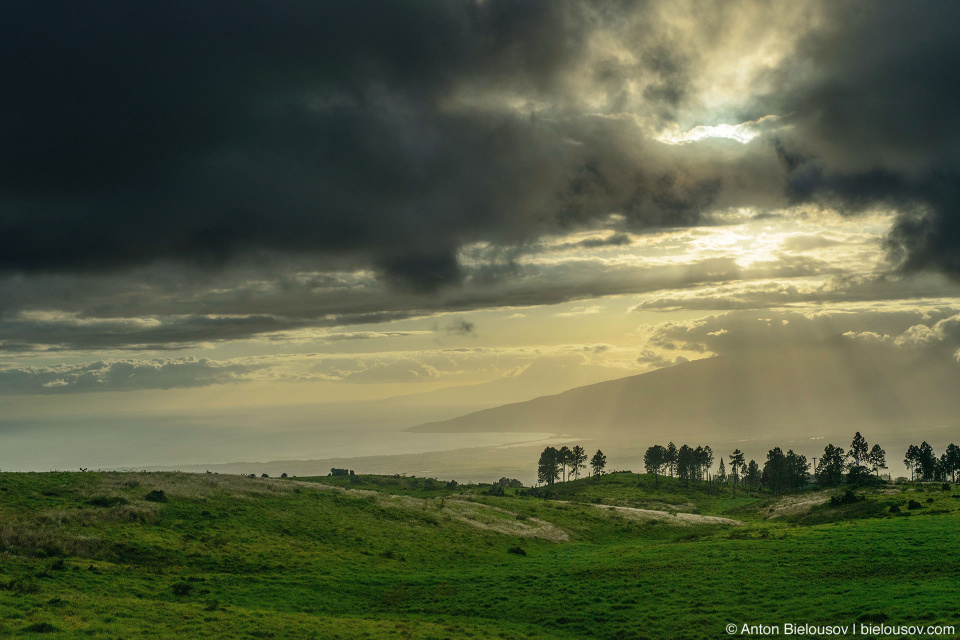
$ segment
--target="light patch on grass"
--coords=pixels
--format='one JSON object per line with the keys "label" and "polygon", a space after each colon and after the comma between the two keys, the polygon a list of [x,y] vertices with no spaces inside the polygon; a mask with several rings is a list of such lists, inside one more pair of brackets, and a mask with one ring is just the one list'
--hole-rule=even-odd
{"label": "light patch on grass", "polygon": [[667,524],[682,526],[697,524],[736,525],[743,525],[741,521],[727,518],[686,513],[673,513],[665,511],[633,508],[627,507],[600,505],[591,505],[597,508],[624,514],[639,520],[659,520]]}
{"label": "light patch on grass", "polygon": [[790,516],[808,512],[815,506],[821,505],[829,501],[830,497],[829,495],[820,494],[812,496],[809,494],[798,494],[785,496],[769,507],[764,519],[772,519],[786,516]]}
{"label": "light patch on grass", "polygon": [[536,518],[530,517],[523,520],[517,520],[517,514],[506,510],[479,503],[456,500],[447,500],[442,511],[460,522],[482,529],[493,531],[507,535],[529,538],[538,538],[555,542],[564,542],[569,540],[569,535],[563,530],[548,522]]}

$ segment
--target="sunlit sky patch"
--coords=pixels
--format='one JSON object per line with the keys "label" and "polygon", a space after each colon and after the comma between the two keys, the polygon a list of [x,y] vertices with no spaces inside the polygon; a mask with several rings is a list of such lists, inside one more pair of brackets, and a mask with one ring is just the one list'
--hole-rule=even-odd
{"label": "sunlit sky patch", "polygon": [[[12,73],[25,88],[9,92],[5,114],[18,127],[0,151],[0,396],[5,416],[42,421],[54,415],[327,403],[369,403],[395,397],[492,405],[722,354],[752,340],[763,347],[831,336],[955,353],[953,319],[960,305],[958,150],[954,86],[942,79],[959,66],[953,5],[890,3],[857,12],[847,3],[648,2],[639,4],[483,2],[428,3],[416,11],[397,3],[340,6],[279,0],[222,14],[215,3],[199,3],[188,20],[177,5],[129,5],[127,13],[72,21],[37,3],[0,26]],[[775,334],[761,319],[786,321]],[[50,24],[57,24],[58,46],[50,46]],[[190,20],[223,27],[206,33]]]}

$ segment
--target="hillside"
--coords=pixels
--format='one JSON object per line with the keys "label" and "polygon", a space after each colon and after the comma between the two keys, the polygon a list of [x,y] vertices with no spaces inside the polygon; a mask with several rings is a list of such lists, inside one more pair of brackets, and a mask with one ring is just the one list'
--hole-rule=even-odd
{"label": "hillside", "polygon": [[790,437],[811,433],[847,433],[861,428],[876,433],[932,428],[942,426],[957,427],[960,414],[960,369],[952,358],[929,353],[910,354],[891,349],[865,347],[846,342],[803,349],[788,349],[698,360],[647,373],[569,390],[563,393],[479,411],[453,419],[423,424],[409,430],[422,432],[529,431],[632,438],[642,433],[647,440],[713,437],[720,433],[728,441],[765,436]]}
{"label": "hillside", "polygon": [[[554,485],[550,501],[511,488],[505,496],[488,495],[487,487],[454,485],[430,479],[387,476],[279,479],[184,473],[1,473],[0,478],[0,637],[93,638],[377,638],[437,640],[444,638],[571,639],[717,638],[728,623],[773,624],[791,621],[819,624],[864,622],[958,624],[953,603],[960,564],[958,492],[936,486],[906,485],[870,491],[854,504],[830,506],[828,491],[772,496],[710,483],[684,487],[672,479],[621,473]],[[921,508],[907,511],[907,501],[914,499]]]}

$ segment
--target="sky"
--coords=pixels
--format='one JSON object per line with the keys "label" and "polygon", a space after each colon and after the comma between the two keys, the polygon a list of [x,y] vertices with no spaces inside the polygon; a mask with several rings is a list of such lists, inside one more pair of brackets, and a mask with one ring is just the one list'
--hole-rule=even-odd
{"label": "sky", "polygon": [[[73,467],[78,441],[97,449],[127,428],[145,434],[101,458],[105,466],[294,455],[319,458],[323,433],[394,422],[408,426],[439,417],[714,356],[792,347],[835,338],[960,358],[960,41],[955,37],[960,5],[940,2],[598,2],[459,0],[405,2],[209,1],[201,2],[20,3],[0,20],[0,118],[0,469]],[[320,439],[271,448],[277,425],[258,423],[230,430],[238,415],[271,415]],[[250,442],[249,448],[220,451],[210,433]],[[412,397],[402,412],[384,399]]]}

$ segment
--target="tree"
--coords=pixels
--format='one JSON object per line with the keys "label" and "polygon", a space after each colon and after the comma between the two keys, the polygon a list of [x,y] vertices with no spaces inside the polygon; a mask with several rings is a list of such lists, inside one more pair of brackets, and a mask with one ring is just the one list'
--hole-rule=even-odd
{"label": "tree", "polygon": [[947,467],[947,471],[951,476],[953,482],[956,482],[956,476],[958,471],[960,471],[960,447],[951,443],[946,447]]}
{"label": "tree", "polygon": [[804,456],[797,454],[790,449],[785,455],[779,447],[775,447],[768,452],[767,460],[762,473],[762,480],[772,491],[776,492],[801,488],[805,482],[809,466]]}
{"label": "tree", "polygon": [[803,488],[806,483],[810,466],[805,456],[796,453],[789,449],[786,456],[786,461],[788,466],[789,482],[790,488],[795,489]]}
{"label": "tree", "polygon": [[919,456],[919,451],[917,445],[909,445],[906,451],[904,460],[903,461],[905,465],[911,472],[911,480],[915,479],[915,472],[918,464]]}
{"label": "tree", "polygon": [[734,485],[736,486],[740,480],[740,475],[745,469],[745,460],[743,452],[739,449],[735,449],[730,456],[730,462]]}
{"label": "tree", "polygon": [[673,442],[669,442],[666,448],[667,450],[667,464],[669,467],[671,477],[674,477],[678,458],[678,452],[677,448]]}
{"label": "tree", "polygon": [[695,451],[696,457],[696,474],[699,480],[703,480],[705,476],[708,476],[709,469],[711,468],[714,460],[714,456],[712,450],[709,446],[698,446]]}
{"label": "tree", "polygon": [[878,444],[874,444],[869,455],[868,460],[870,467],[877,475],[879,478],[879,470],[887,468],[885,461],[885,452]]}
{"label": "tree", "polygon": [[590,463],[595,477],[602,475],[606,464],[606,457],[601,450],[598,450],[591,459]]}
{"label": "tree", "polygon": [[727,481],[727,475],[725,470],[724,461],[722,457],[721,457],[719,465],[718,472],[716,477],[719,483],[720,482],[722,483]]}
{"label": "tree", "polygon": [[699,461],[697,451],[684,443],[677,452],[676,467],[676,477],[684,482],[688,487],[691,479],[697,477]]}
{"label": "tree", "polygon": [[655,485],[658,486],[658,478],[667,463],[667,458],[668,454],[666,448],[660,445],[653,445],[646,450],[644,457],[644,463],[647,474],[653,474],[655,478]]}
{"label": "tree", "polygon": [[869,456],[869,449],[867,441],[863,438],[860,432],[856,432],[847,456],[851,459],[850,468],[851,472],[855,471],[864,466],[868,460]]}
{"label": "tree", "polygon": [[586,464],[587,456],[582,446],[577,445],[571,450],[572,454],[571,462],[572,466],[572,470],[575,475],[576,479],[579,479],[580,470],[585,468]]}
{"label": "tree", "polygon": [[546,447],[541,454],[538,464],[538,481],[550,485],[554,484],[558,478],[560,472],[559,468],[560,464],[558,450],[553,447]]}
{"label": "tree", "polygon": [[562,468],[564,482],[566,481],[567,473],[567,465],[571,463],[573,455],[571,450],[566,446],[562,446],[558,452],[558,461]]}
{"label": "tree", "polygon": [[829,443],[825,448],[815,471],[818,484],[825,486],[834,486],[839,485],[843,481],[844,461],[845,457],[843,449]]}
{"label": "tree", "polygon": [[939,461],[930,444],[925,441],[918,445],[910,445],[905,454],[904,463],[911,471],[911,478],[927,481],[933,480],[937,477]]}
{"label": "tree", "polygon": [[760,487],[762,476],[758,463],[754,460],[750,460],[746,468],[746,471],[744,477],[745,482],[752,488],[757,489]]}

